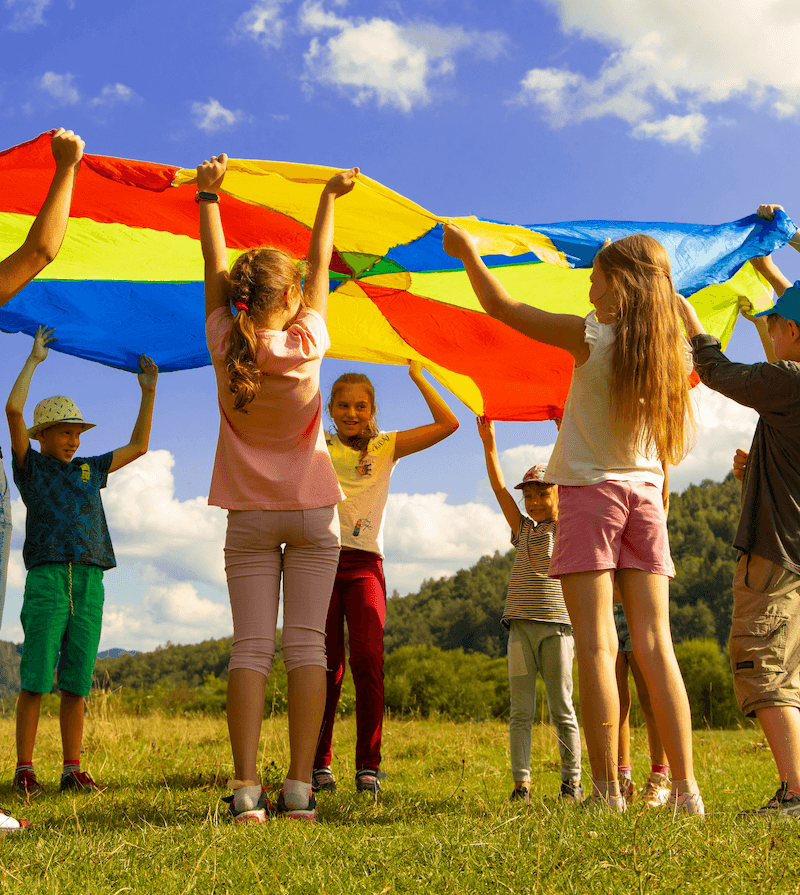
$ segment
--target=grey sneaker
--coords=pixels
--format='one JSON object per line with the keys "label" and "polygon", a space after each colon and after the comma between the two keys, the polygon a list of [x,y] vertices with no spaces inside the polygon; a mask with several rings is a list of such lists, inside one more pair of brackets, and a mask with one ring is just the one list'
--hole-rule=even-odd
{"label": "grey sneaker", "polygon": [[762,808],[749,810],[740,812],[740,816],[777,817],[800,818],[800,794],[793,792],[789,792],[787,783],[783,782],[773,797]]}
{"label": "grey sneaker", "polygon": [[584,792],[580,781],[562,781],[559,796],[560,800],[580,802],[584,800]]}
{"label": "grey sneaker", "polygon": [[620,793],[626,801],[626,805],[630,805],[634,800],[636,795],[636,788],[631,778],[621,774],[618,779]]}
{"label": "grey sneaker", "polygon": [[520,801],[526,804],[529,804],[531,799],[530,792],[530,788],[526,785],[520,784],[515,786],[515,788],[509,798],[510,802]]}
{"label": "grey sneaker", "polygon": [[314,793],[321,792],[336,792],[337,787],[335,779],[330,767],[323,767],[319,768],[314,768],[312,772],[312,790]]}
{"label": "grey sneaker", "polygon": [[355,779],[356,790],[359,792],[366,792],[376,794],[381,791],[381,785],[380,780],[385,778],[385,774],[376,769],[368,768],[361,768],[356,772]]}
{"label": "grey sneaker", "polygon": [[43,794],[45,790],[38,781],[35,772],[26,768],[15,770],[12,786],[12,790],[16,795],[25,800],[35,798]]}

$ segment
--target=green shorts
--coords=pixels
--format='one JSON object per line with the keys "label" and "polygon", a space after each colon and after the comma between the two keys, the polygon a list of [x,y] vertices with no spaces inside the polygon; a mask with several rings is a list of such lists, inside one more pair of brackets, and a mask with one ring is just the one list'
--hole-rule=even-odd
{"label": "green shorts", "polygon": [[53,676],[57,666],[57,684],[60,689],[78,695],[89,695],[93,670],[100,638],[104,597],[102,569],[96,566],[76,563],[56,563],[33,567],[27,575],[20,619],[25,634],[20,668],[21,688],[34,693],[49,693],[53,687]]}

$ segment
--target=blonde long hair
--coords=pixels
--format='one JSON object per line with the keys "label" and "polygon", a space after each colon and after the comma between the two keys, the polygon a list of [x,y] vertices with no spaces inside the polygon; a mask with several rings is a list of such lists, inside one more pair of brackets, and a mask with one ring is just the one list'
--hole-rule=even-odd
{"label": "blonde long hair", "polygon": [[270,247],[259,247],[248,250],[237,259],[230,272],[228,297],[236,312],[230,333],[225,362],[230,391],[234,396],[234,409],[246,413],[248,404],[254,400],[260,390],[262,377],[257,361],[260,343],[253,317],[259,318],[278,306],[289,288],[296,287],[302,296],[302,278],[304,262],[299,262],[285,251]]}
{"label": "blonde long hair", "polygon": [[658,241],[644,234],[635,234],[621,239],[601,249],[595,259],[619,303],[616,333],[611,365],[611,396],[617,420],[630,429],[637,448],[646,454],[676,466],[689,450],[695,433],[694,417],[689,394],[689,382],[684,363],[685,348],[680,315],[672,281],[669,255]]}

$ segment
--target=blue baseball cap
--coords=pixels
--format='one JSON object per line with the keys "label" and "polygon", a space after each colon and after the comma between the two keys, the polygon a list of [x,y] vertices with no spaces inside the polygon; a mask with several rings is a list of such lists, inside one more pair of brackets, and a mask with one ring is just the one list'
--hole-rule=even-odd
{"label": "blue baseball cap", "polygon": [[755,318],[777,314],[787,320],[791,320],[800,325],[800,279],[790,287],[785,290],[772,308],[766,310],[753,315]]}

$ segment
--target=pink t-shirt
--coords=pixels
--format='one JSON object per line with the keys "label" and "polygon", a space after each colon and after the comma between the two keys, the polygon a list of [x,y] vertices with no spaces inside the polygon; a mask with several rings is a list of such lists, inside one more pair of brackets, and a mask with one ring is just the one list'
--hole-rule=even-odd
{"label": "pink t-shirt", "polygon": [[220,308],[210,313],[206,325],[207,342],[217,380],[220,415],[220,430],[208,503],[231,510],[289,510],[310,509],[337,504],[344,497],[327,451],[322,423],[322,403],[319,388],[321,360],[330,343],[325,321],[315,310],[304,309],[286,331],[259,330],[262,346],[257,360],[263,377],[260,391],[244,413],[233,409],[234,398],[225,369],[225,358],[233,316],[228,308]]}

